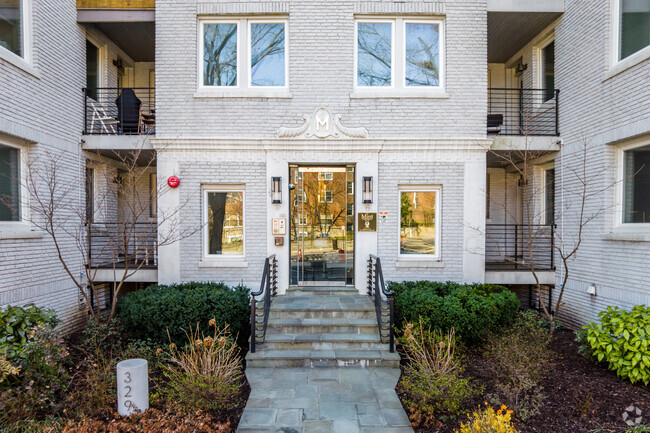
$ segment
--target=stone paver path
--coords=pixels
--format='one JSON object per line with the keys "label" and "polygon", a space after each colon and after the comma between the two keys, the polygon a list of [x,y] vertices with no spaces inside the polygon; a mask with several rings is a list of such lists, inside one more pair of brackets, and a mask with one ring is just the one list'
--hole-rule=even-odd
{"label": "stone paver path", "polygon": [[393,368],[277,368],[247,368],[246,375],[251,387],[251,393],[238,428],[237,433],[268,433],[413,433],[409,420],[394,389],[399,378],[400,370]]}

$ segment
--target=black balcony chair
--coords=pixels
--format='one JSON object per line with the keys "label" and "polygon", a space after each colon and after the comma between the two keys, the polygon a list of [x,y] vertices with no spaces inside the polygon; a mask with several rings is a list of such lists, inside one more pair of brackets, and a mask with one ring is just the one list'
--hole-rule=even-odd
{"label": "black balcony chair", "polygon": [[118,119],[122,133],[126,134],[133,133],[133,134],[138,133],[140,117],[140,111],[141,101],[137,97],[132,89],[124,87],[115,102],[117,106],[118,114]]}
{"label": "black balcony chair", "polygon": [[501,132],[501,128],[503,124],[503,114],[487,114],[487,134],[498,134]]}

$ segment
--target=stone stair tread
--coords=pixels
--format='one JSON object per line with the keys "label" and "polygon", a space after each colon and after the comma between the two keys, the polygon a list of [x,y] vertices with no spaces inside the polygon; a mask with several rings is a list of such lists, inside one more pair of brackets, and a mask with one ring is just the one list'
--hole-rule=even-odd
{"label": "stone stair tread", "polygon": [[254,353],[248,353],[246,357],[248,360],[265,359],[311,359],[315,360],[324,359],[355,360],[360,359],[385,360],[398,361],[400,358],[398,353],[391,353],[387,350],[292,350],[270,349],[265,350],[261,347]]}
{"label": "stone stair tread", "polygon": [[269,319],[268,326],[377,326],[377,320],[373,318],[369,319],[341,318],[276,318],[272,319]]}
{"label": "stone stair tread", "polygon": [[379,336],[375,334],[362,334],[340,333],[305,334],[294,334],[286,333],[284,334],[267,334],[265,341],[272,342],[380,342]]}

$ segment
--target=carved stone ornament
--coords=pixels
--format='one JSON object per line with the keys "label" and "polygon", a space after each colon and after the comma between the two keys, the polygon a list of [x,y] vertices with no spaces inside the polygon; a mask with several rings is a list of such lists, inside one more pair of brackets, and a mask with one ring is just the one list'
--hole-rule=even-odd
{"label": "carved stone ornament", "polygon": [[324,139],[329,137],[338,138],[368,138],[368,131],[362,127],[347,127],[342,125],[340,121],[342,116],[339,114],[332,116],[327,108],[318,108],[310,115],[303,115],[304,122],[301,126],[295,127],[280,127],[277,132],[277,138],[312,138],[314,137]]}

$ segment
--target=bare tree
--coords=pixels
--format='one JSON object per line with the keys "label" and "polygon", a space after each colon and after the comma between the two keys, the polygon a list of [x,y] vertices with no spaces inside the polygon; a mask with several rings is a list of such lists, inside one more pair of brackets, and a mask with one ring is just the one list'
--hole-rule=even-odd
{"label": "bare tree", "polygon": [[[99,281],[98,276],[102,269],[111,269],[113,273],[111,305],[109,320],[115,316],[117,298],[131,276],[156,261],[158,247],[169,245],[195,233],[199,228],[179,228],[179,212],[188,202],[190,198],[171,209],[157,209],[157,199],[169,191],[169,187],[151,178],[155,166],[156,156],[153,151],[145,151],[143,141],[132,151],[117,153],[111,158],[97,156],[86,165],[102,172],[105,181],[95,189],[92,202],[79,201],[80,184],[70,181],[64,169],[64,154],[47,152],[43,155],[30,161],[24,186],[29,195],[29,222],[49,236],[53,243],[57,257],[63,268],[83,296],[89,313],[93,319],[100,319],[99,291],[106,281]],[[75,248],[70,247],[71,239]]]}

